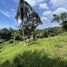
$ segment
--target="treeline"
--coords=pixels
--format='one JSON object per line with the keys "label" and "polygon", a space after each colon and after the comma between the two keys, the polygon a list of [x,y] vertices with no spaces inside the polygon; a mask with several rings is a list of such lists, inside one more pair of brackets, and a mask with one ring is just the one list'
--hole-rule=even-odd
{"label": "treeline", "polygon": [[55,36],[60,34],[64,32],[63,28],[61,27],[54,27],[52,28],[48,28],[41,30],[37,30],[36,33],[36,37],[39,38],[46,38]]}
{"label": "treeline", "polygon": [[[2,28],[4,29],[0,29],[0,39],[7,40],[13,39],[16,40],[23,40],[22,32],[21,29],[17,29],[17,30],[11,28],[7,29],[8,28]],[[55,27],[51,28],[47,28],[42,30],[38,29],[35,30],[35,37],[38,38],[45,38],[52,37],[58,35],[63,32],[64,32],[63,28],[61,27]],[[31,33],[29,37],[32,38],[33,36]],[[25,39],[28,39],[27,35],[26,37],[25,35]]]}
{"label": "treeline", "polygon": [[8,28],[2,28],[4,29],[0,29],[0,39],[8,40],[13,39],[19,39],[17,40],[22,39],[18,37],[22,37],[21,31],[20,30],[16,30],[11,28],[7,29]]}

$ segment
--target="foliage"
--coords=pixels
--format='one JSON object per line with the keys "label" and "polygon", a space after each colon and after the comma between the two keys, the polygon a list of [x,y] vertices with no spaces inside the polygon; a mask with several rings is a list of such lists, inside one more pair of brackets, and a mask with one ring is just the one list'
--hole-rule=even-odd
{"label": "foliage", "polygon": [[60,34],[64,32],[65,31],[61,28],[63,27],[54,27],[52,28],[48,28],[41,30],[36,30],[36,37],[39,38],[46,38],[55,36]]}
{"label": "foliage", "polygon": [[67,30],[67,21],[63,21],[62,26],[63,27],[66,32]]}
{"label": "foliage", "polygon": [[11,33],[7,28],[3,28],[0,32],[0,35],[1,39],[9,40],[11,37]]}
{"label": "foliage", "polygon": [[15,36],[15,40],[23,40],[21,34],[20,36],[19,34]]}
{"label": "foliage", "polygon": [[26,43],[27,45],[26,46],[22,44],[24,44],[24,42],[21,41],[21,42],[14,41],[13,43],[6,42],[2,44],[5,44],[4,46],[2,45],[2,48],[0,50],[1,50],[0,55],[0,65],[3,65],[3,67],[19,67],[17,66],[22,67],[67,67],[67,53],[66,55],[67,51],[67,32],[66,32],[62,34],[54,37],[50,37],[45,39],[46,38],[42,39],[39,39],[33,42]]}
{"label": "foliage", "polygon": [[54,16],[53,21],[55,21],[59,22],[62,26],[64,30],[67,30],[67,12],[62,12],[64,13],[60,13],[59,15],[54,14],[53,16],[53,18]]}
{"label": "foliage", "polygon": [[[20,26],[23,33],[23,39],[25,42],[25,34],[30,40],[30,36],[29,38],[31,32],[31,34],[33,34],[33,39],[35,39],[35,35],[34,31],[35,33],[35,28],[40,24],[42,23],[40,18],[38,14],[39,13],[36,13],[28,3],[24,0],[20,0],[19,2],[18,9],[16,15],[15,19],[16,18],[17,21],[20,17],[21,22]],[[34,33],[32,33],[32,32],[33,32]],[[26,34],[27,33],[29,34]]]}
{"label": "foliage", "polygon": [[24,26],[26,25],[27,22],[28,24],[29,18],[29,17],[33,9],[32,8],[25,0],[20,0],[18,5],[18,9],[15,17],[17,21],[20,17],[21,22],[20,26],[23,32],[23,40],[25,41]]}

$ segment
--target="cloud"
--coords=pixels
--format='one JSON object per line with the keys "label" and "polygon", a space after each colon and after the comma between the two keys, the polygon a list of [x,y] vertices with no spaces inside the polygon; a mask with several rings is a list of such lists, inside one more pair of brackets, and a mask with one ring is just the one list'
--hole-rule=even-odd
{"label": "cloud", "polygon": [[63,12],[67,12],[67,9],[65,8],[58,8],[51,13],[53,14],[59,14]]}
{"label": "cloud", "polygon": [[36,0],[25,0],[32,6],[36,6],[37,5]]}
{"label": "cloud", "polygon": [[39,8],[44,9],[49,9],[46,3],[44,2],[45,3],[41,3],[39,4]]}
{"label": "cloud", "polygon": [[6,16],[9,17],[10,17],[10,15],[7,11],[5,12],[1,10],[0,9],[0,13],[1,13]]}
{"label": "cloud", "polygon": [[39,3],[45,2],[45,0],[39,0]]}
{"label": "cloud", "polygon": [[48,18],[43,16],[42,18],[41,16],[41,21],[43,22],[47,20]]}
{"label": "cloud", "polygon": [[[51,22],[53,18],[53,14],[57,14],[58,15],[63,12],[67,12],[67,9],[65,8],[57,8],[57,9],[53,11],[49,10],[43,12],[43,17],[41,18],[42,22],[46,22],[44,21],[48,22]],[[59,24],[54,23],[52,26],[58,26]]]}
{"label": "cloud", "polygon": [[[27,1],[32,7],[39,6],[38,8],[43,9],[49,9],[46,3],[45,4],[45,0],[24,0]],[[14,2],[18,2],[18,0],[14,0]]]}
{"label": "cloud", "polygon": [[50,11],[47,11],[43,12],[43,16],[44,16],[48,17],[52,15],[52,11],[48,10]]}
{"label": "cloud", "polygon": [[[26,1],[32,6],[34,7],[38,5],[40,3],[45,2],[45,0],[24,0]],[[13,0],[13,2],[18,3],[18,0]]]}
{"label": "cloud", "polygon": [[50,5],[51,3],[53,7],[57,8],[62,7],[67,8],[67,0],[50,0]]}
{"label": "cloud", "polygon": [[15,14],[15,10],[11,8],[9,11],[0,10],[0,13],[4,15],[9,18],[14,18]]}
{"label": "cloud", "polygon": [[43,16],[48,17],[46,18],[52,17],[53,14],[55,14],[59,15],[60,13],[67,12],[67,9],[65,8],[57,8],[57,9],[53,11],[49,10],[48,10],[44,12],[43,11]]}
{"label": "cloud", "polygon": [[41,3],[46,1],[44,0],[25,0],[32,6],[36,6]]}

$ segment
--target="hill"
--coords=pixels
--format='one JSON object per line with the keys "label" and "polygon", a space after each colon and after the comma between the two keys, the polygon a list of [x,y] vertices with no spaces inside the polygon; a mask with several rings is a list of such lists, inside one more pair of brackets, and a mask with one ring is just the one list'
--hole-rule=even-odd
{"label": "hill", "polygon": [[[18,60],[22,61],[20,60],[23,59],[22,64],[20,64],[21,66],[20,65],[19,67],[23,66],[22,65],[24,66],[22,67],[67,67],[67,32],[66,32],[62,34],[54,37],[45,38],[41,39],[37,39],[37,40],[33,42],[33,41],[29,43],[26,43],[26,45],[22,45],[24,44],[24,42],[14,41],[13,43],[9,43],[9,41],[5,42],[1,44],[0,45],[0,64],[2,64],[6,65],[4,64],[7,60],[11,62],[9,63],[13,63],[14,61],[15,60],[17,61],[15,61],[16,63],[14,64],[19,64],[20,63],[19,61],[16,60],[17,58]],[[8,63],[6,67],[10,67],[8,65]],[[21,58],[21,59],[18,59],[20,58]],[[5,67],[4,65],[3,67]],[[16,66],[17,67],[18,66]]]}

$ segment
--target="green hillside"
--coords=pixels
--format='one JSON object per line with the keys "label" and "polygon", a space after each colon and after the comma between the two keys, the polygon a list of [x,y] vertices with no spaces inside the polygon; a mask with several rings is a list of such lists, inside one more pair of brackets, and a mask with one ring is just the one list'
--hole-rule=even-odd
{"label": "green hillside", "polygon": [[9,43],[9,41],[5,42],[1,44],[0,45],[0,64],[2,64],[7,60],[11,62],[12,63],[16,56],[17,58],[18,55],[22,55],[23,63],[23,65],[27,65],[22,67],[67,67],[67,32],[66,32],[62,34],[57,36],[48,38],[38,39],[37,40],[33,42],[33,41],[29,43],[25,43],[27,44],[25,46],[24,44],[21,40],[21,42],[17,41],[14,41],[14,43]]}

